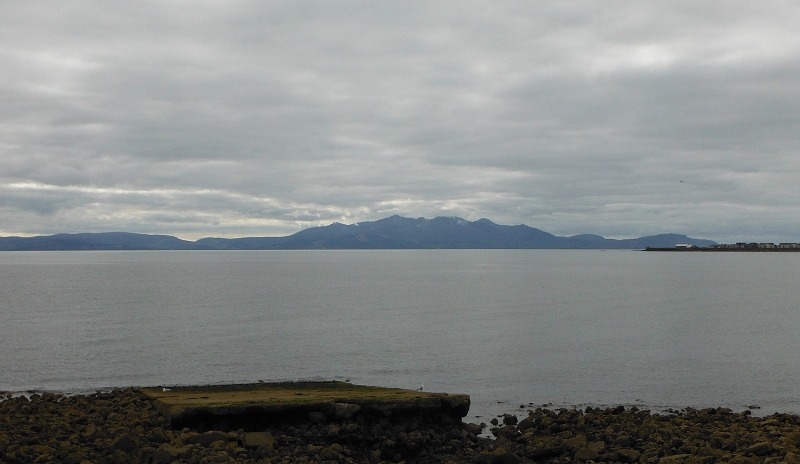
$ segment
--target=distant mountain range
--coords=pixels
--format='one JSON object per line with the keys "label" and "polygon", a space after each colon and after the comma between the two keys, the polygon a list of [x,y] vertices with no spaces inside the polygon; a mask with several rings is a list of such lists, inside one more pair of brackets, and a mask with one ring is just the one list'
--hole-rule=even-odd
{"label": "distant mountain range", "polygon": [[0,251],[99,250],[291,250],[324,249],[636,249],[673,247],[677,244],[688,244],[704,247],[717,243],[711,240],[695,239],[677,234],[663,234],[632,239],[615,240],[589,234],[566,237],[558,236],[524,225],[509,226],[496,224],[487,219],[472,221],[450,217],[438,217],[430,219],[394,216],[379,220],[349,225],[336,223],[326,226],[309,228],[286,237],[204,238],[193,242],[166,235],[152,235],[120,232],[98,233],[62,234],[31,237],[0,237]]}

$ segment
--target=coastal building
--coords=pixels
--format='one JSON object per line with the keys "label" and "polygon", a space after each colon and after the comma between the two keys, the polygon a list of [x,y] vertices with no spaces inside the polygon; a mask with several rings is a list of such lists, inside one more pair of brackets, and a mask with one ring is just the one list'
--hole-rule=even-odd
{"label": "coastal building", "polygon": [[733,244],[719,244],[711,245],[707,248],[718,250],[800,250],[800,243],[784,242],[777,244],[765,242],[766,243],[749,243],[740,242]]}
{"label": "coastal building", "polygon": [[676,244],[674,248],[652,248],[648,247],[647,250],[656,251],[668,251],[672,250],[683,251],[730,251],[753,252],[774,252],[783,251],[800,252],[800,243],[788,242],[783,242],[779,244],[764,242],[760,243],[752,242],[748,243],[742,242],[738,242],[733,244],[714,244],[704,247],[699,247],[695,245],[687,244]]}
{"label": "coastal building", "polygon": [[717,249],[755,249],[759,248],[758,243],[750,243],[738,242],[734,244],[723,244],[711,245],[710,248]]}

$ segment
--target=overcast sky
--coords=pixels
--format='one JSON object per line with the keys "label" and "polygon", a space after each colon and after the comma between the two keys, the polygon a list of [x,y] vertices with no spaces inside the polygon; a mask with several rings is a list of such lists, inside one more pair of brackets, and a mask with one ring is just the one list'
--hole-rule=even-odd
{"label": "overcast sky", "polygon": [[457,216],[472,220],[484,217],[501,224],[525,224],[559,235],[594,233],[617,238],[672,232],[721,241],[800,241],[800,3],[789,1],[450,1],[151,1],[3,1],[0,16],[0,235],[117,231],[172,234],[183,238],[287,235],[309,226],[374,220],[395,214],[411,217]]}

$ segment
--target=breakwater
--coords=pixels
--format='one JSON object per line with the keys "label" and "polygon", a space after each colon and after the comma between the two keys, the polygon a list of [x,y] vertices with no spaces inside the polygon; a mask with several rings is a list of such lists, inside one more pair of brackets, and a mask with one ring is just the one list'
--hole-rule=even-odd
{"label": "breakwater", "polygon": [[144,393],[173,429],[190,428],[197,430],[258,430],[278,424],[287,424],[308,422],[319,423],[341,420],[372,421],[376,418],[414,416],[425,422],[448,423],[459,421],[469,412],[470,396],[462,394],[435,393],[403,389],[356,385],[346,382],[330,381],[326,382],[290,382],[178,387],[168,388],[142,388]]}

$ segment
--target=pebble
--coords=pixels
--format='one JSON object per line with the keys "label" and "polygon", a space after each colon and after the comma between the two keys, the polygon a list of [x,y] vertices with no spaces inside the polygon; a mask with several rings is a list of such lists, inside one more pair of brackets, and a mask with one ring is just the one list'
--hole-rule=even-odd
{"label": "pebble", "polygon": [[183,463],[287,463],[291,462],[366,463],[398,462],[415,463],[616,463],[671,464],[685,463],[776,464],[800,464],[800,417],[781,413],[761,418],[720,408],[682,410],[656,414],[625,407],[574,409],[537,408],[521,419],[507,414],[491,429],[496,439],[478,437],[485,426],[434,417],[369,417],[354,408],[337,410],[335,420],[324,423],[315,419],[272,426],[262,430],[173,430],[141,391],[131,388],[80,396],[66,396],[47,393],[27,397],[5,395],[0,404],[0,462],[13,464],[35,462],[47,463],[98,464],[146,462],[162,464]]}

